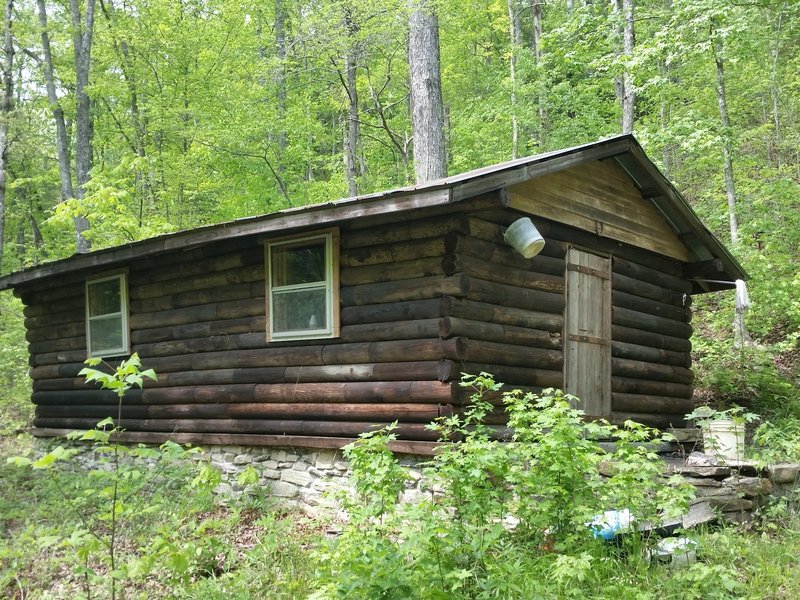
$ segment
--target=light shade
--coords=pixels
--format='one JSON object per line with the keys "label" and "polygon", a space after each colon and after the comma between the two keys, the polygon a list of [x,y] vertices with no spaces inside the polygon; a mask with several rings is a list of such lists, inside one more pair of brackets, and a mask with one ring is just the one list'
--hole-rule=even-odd
{"label": "light shade", "polygon": [[519,219],[510,225],[504,234],[504,240],[520,254],[527,259],[533,258],[541,251],[545,244],[545,240],[534,225],[530,218],[526,217]]}

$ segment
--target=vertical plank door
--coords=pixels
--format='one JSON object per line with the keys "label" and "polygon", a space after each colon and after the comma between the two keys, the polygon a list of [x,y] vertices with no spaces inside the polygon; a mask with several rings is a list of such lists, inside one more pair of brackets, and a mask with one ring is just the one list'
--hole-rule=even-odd
{"label": "vertical plank door", "polygon": [[566,276],[565,341],[564,389],[582,400],[581,407],[588,415],[607,417],[611,410],[611,258],[570,247],[567,255]]}

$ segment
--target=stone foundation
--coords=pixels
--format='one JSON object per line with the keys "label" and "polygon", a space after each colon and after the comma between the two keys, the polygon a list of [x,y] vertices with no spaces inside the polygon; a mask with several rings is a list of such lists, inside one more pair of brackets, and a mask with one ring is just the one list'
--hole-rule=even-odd
{"label": "stone foundation", "polygon": [[734,464],[719,464],[714,457],[693,451],[687,458],[667,458],[668,473],[681,475],[685,481],[695,487],[698,499],[705,500],[727,521],[742,522],[750,519],[754,511],[766,505],[770,500],[786,496],[799,486],[800,464],[779,464],[763,467],[747,461],[739,461]]}
{"label": "stone foundation", "polygon": [[[222,481],[216,492],[225,497],[236,497],[257,489],[286,505],[295,506],[311,512],[329,511],[335,509],[334,491],[348,489],[349,465],[340,451],[265,447],[219,446],[205,448],[203,453],[194,455],[195,460],[206,460],[222,473]],[[763,506],[771,499],[787,495],[800,484],[800,464],[778,464],[767,467],[757,467],[754,463],[718,464],[715,458],[698,452],[693,452],[687,457],[673,456],[666,459],[666,474],[679,474],[697,490],[698,500],[705,501],[726,520],[740,522],[748,520],[754,511]],[[70,444],[81,452],[73,459],[83,470],[100,467],[100,459],[91,445],[57,439],[41,439],[37,440],[43,453],[58,445]],[[403,455],[400,459],[401,464],[409,468],[411,478],[400,499],[405,502],[411,502],[420,497],[422,476],[419,466],[430,457]],[[258,477],[258,486],[244,490],[236,480],[250,466]]]}

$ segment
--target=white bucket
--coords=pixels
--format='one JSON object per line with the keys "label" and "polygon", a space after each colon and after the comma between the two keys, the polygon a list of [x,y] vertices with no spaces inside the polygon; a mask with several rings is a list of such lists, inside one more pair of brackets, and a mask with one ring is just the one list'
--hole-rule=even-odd
{"label": "white bucket", "polygon": [[525,258],[529,259],[537,255],[545,245],[545,240],[536,228],[530,218],[526,217],[519,219],[510,225],[504,234],[504,240]]}
{"label": "white bucket", "polygon": [[744,426],[729,419],[711,421],[703,429],[703,441],[705,453],[715,455],[721,462],[730,461],[739,461],[743,459],[745,440]]}

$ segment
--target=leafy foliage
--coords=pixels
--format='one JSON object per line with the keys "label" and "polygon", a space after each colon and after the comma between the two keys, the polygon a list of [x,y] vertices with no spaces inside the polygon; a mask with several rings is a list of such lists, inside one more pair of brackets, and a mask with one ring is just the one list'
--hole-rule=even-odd
{"label": "leafy foliage", "polygon": [[[546,390],[541,397],[515,392],[502,393],[514,433],[511,441],[499,442],[484,422],[493,405],[486,399],[500,388],[487,374],[464,379],[476,391],[464,416],[447,417],[437,426],[445,439],[460,439],[457,443],[444,445],[424,470],[428,489],[427,496],[416,503],[396,503],[404,480],[411,476],[389,454],[385,444],[394,437],[390,430],[368,434],[345,450],[354,463],[352,475],[356,494],[347,506],[350,519],[341,536],[320,551],[319,591],[315,597],[426,598],[487,598],[499,593],[517,597],[539,597],[555,582],[559,594],[582,596],[597,583],[593,564],[608,559],[608,549],[595,539],[587,524],[609,507],[629,507],[639,522],[653,522],[664,515],[685,510],[689,494],[687,485],[665,480],[646,442],[664,440],[663,436],[632,422],[619,429],[606,423],[585,422],[570,402],[576,400],[556,390]],[[606,453],[595,440],[614,437],[615,449]],[[511,564],[522,568],[526,577],[513,576]],[[601,475],[601,462],[609,476]]]}

